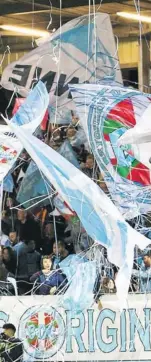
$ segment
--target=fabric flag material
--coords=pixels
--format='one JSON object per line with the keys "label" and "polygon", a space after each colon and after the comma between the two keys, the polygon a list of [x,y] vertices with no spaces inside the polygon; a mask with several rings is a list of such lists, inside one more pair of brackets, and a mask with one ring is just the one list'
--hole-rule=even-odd
{"label": "fabric flag material", "polygon": [[13,124],[10,125],[32,158],[38,165],[40,169],[67,203],[77,214],[84,228],[92,239],[106,247],[108,251],[108,256],[109,260],[120,268],[117,279],[116,278],[117,292],[119,297],[125,299],[127,295],[133,263],[134,249],[136,243],[142,250],[149,244],[150,240],[145,237],[129,226],[124,220],[122,216],[116,207],[112,202],[94,182],[60,155],[48,146],[37,139],[26,131],[22,131],[22,129]]}
{"label": "fabric flag material", "polygon": [[12,113],[13,117],[19,109],[21,105],[25,102],[25,98],[16,98],[14,106]]}
{"label": "fabric flag material", "polygon": [[[36,164],[32,161],[31,161],[29,166],[22,181],[17,195],[17,199],[20,204],[26,203],[24,204],[25,208],[27,208],[38,202],[44,202],[43,199],[45,199],[48,194],[48,196],[53,193],[52,188],[49,182],[40,172]],[[47,199],[47,203],[51,201]],[[46,199],[45,202],[46,204]]]}
{"label": "fabric flag material", "polygon": [[72,217],[77,215],[76,214],[73,210],[71,210],[69,206],[58,193],[54,198],[53,200],[53,204],[55,207],[56,211],[60,212],[58,213],[60,214],[67,220],[68,220]]}
{"label": "fabric flag material", "polygon": [[59,266],[64,274],[65,274],[69,282],[71,281],[73,277],[76,273],[78,266],[80,266],[84,263],[89,261],[88,260],[87,258],[83,258],[77,254],[71,254],[59,263]]}
{"label": "fabric flag material", "polygon": [[75,167],[80,168],[80,166],[75,154],[71,146],[69,141],[67,140],[65,140],[61,146],[58,151],[61,155],[74,165]]}
{"label": "fabric flag material", "polygon": [[[45,85],[41,82],[39,82],[32,92],[30,92],[26,100],[20,107],[18,111],[11,120],[10,122],[19,126],[23,129],[27,129],[31,132],[34,132],[44,115],[48,106],[49,100]],[[1,124],[0,129],[0,183],[4,177],[12,167],[14,163],[18,157],[23,147],[22,145],[8,126],[2,126]]]}
{"label": "fabric flag material", "polygon": [[49,112],[50,123],[53,124],[57,124],[66,125],[71,123],[72,121],[72,119],[71,110],[67,110],[66,107],[64,110],[63,108],[60,110],[56,109],[55,107],[49,106],[48,110]]}
{"label": "fabric flag material", "polygon": [[[24,98],[17,98],[15,99],[15,103],[12,113],[13,117],[19,109],[21,105],[25,102],[26,99]],[[41,123],[41,129],[45,131],[46,129],[46,127],[48,119],[48,110],[47,110]]]}
{"label": "fabric flag material", "polygon": [[90,308],[94,301],[94,287],[97,276],[96,262],[92,260],[92,262],[81,263],[77,265],[76,266],[76,270],[71,282],[67,290],[63,296],[61,296],[59,305],[65,309],[68,310],[72,311],[72,314],[77,314],[84,310],[88,308]]}
{"label": "fabric flag material", "polygon": [[112,198],[114,202],[126,219],[131,219],[141,214],[151,211],[151,196],[150,189],[151,183],[150,170],[142,163],[126,150],[121,149],[118,145],[118,140],[128,129],[133,128],[136,124],[140,125],[143,114],[150,104],[150,100],[148,96],[137,91],[126,88],[113,84],[108,85],[104,84],[91,84],[71,85],[70,87],[73,99],[75,102],[81,123],[86,133],[92,151],[94,155]]}
{"label": "fabric flag material", "polygon": [[118,143],[120,144],[118,145],[133,144],[139,144],[151,142],[151,121],[150,123],[151,115],[151,104],[149,104],[142,115],[142,116],[139,123],[135,125],[132,129],[127,130],[120,138]]}
{"label": "fabric flag material", "polygon": [[[45,204],[51,201],[48,199],[44,201],[42,200],[48,195],[53,195],[53,191],[51,186],[49,182],[40,172],[36,164],[32,161],[31,162],[22,181],[17,197],[18,202],[22,204],[25,203],[25,207],[27,208],[38,202],[38,196],[39,198],[39,203],[41,199],[41,203]],[[73,150],[68,140],[66,140],[61,146],[58,151],[60,154],[77,167],[79,168],[80,167]],[[58,212],[60,207],[60,212],[65,212],[65,214],[70,215],[68,214],[74,215],[74,213],[73,212],[69,212],[69,207],[62,202],[59,196],[58,196],[54,198],[54,204],[58,210]],[[28,202],[26,201],[31,200]],[[43,198],[41,197],[44,196]]]}
{"label": "fabric flag material", "polygon": [[72,20],[64,25],[53,34],[51,34],[50,38],[40,46],[28,53],[16,62],[12,63],[6,67],[2,75],[1,84],[4,88],[14,91],[15,86],[17,86],[17,90],[21,96],[26,97],[35,82],[40,79],[45,83],[50,96],[50,105],[58,110],[73,109],[73,104],[71,95],[68,88],[68,83],[82,83],[87,81],[94,82],[98,79],[111,79],[122,83],[122,79],[113,32],[109,15],[101,13],[96,13],[79,17]]}
{"label": "fabric flag material", "polygon": [[10,193],[13,192],[14,184],[14,183],[11,173],[7,173],[9,174],[4,178],[3,185],[3,190]]}
{"label": "fabric flag material", "polygon": [[11,122],[23,127],[31,131],[32,132],[34,132],[36,128],[40,125],[41,121],[44,117],[47,109],[48,108],[49,100],[48,93],[45,86],[43,82],[39,81],[37,85],[29,94],[26,100],[23,104],[21,104],[18,111],[11,120]]}

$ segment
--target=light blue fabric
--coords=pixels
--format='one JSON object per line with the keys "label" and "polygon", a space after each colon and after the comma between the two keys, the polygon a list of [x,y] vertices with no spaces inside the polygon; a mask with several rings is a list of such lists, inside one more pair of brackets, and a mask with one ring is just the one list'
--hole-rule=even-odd
{"label": "light blue fabric", "polygon": [[63,109],[59,109],[59,110],[51,106],[49,106],[48,110],[49,112],[50,120],[49,122],[53,124],[57,124],[66,125],[71,123],[72,119],[71,110],[68,110],[65,106]]}
{"label": "light blue fabric", "polygon": [[[59,36],[55,38],[55,41],[58,40],[62,42],[63,43],[71,44],[82,52],[89,55],[92,53],[91,40],[92,42],[91,35],[92,34],[94,27],[94,23],[89,23],[89,30],[87,24],[85,25],[81,24],[78,26],[76,26],[76,27],[64,32],[64,33],[59,34]],[[88,30],[90,35],[88,37]]]}
{"label": "light blue fabric", "polygon": [[9,239],[5,242],[5,245],[3,246],[8,247],[12,247],[12,245]]}
{"label": "light blue fabric", "polygon": [[80,263],[80,265],[83,263],[88,262],[88,259],[85,257],[83,257],[83,258],[76,254],[71,254],[64,259],[64,260],[59,263],[59,265],[62,271],[66,276],[69,282],[70,282],[74,274],[76,273],[77,267]]}
{"label": "light blue fabric", "polygon": [[23,248],[24,247],[24,243],[21,241],[14,246],[13,247],[13,248],[16,252],[17,254],[20,253],[20,252]]}
{"label": "light blue fabric", "polygon": [[[40,81],[39,81],[37,85],[35,87],[29,94],[25,102],[22,104],[17,112],[11,120],[11,122],[19,126],[21,126],[25,124],[29,124],[31,121],[35,120],[41,116],[42,113],[44,117],[45,113],[49,103],[49,97],[44,83]],[[40,122],[38,120],[37,125],[38,126]],[[38,108],[37,106],[38,103]]]}
{"label": "light blue fabric", "polygon": [[9,172],[8,174],[4,179],[3,186],[3,190],[10,193],[13,191],[14,186],[14,182],[11,174]]}
{"label": "light blue fabric", "polygon": [[86,263],[75,264],[75,272],[73,276],[72,281],[65,294],[61,297],[60,302],[60,306],[72,312],[72,315],[77,314],[86,309],[91,307],[91,306],[94,301],[94,296],[93,294],[95,281],[96,281],[97,274],[96,269],[96,265],[95,261],[91,262],[90,261]]}
{"label": "light blue fabric", "polygon": [[59,149],[58,152],[70,162],[75,166],[75,167],[80,168],[80,166],[75,154],[71,146],[69,141],[67,140],[65,140]]}
{"label": "light blue fabric", "polygon": [[[17,199],[19,203],[23,203],[29,200],[30,200],[30,201],[26,203],[26,208],[30,206],[38,201],[42,200],[43,198],[40,199],[40,196],[52,195],[53,191],[49,181],[46,178],[39,170],[39,169],[36,164],[32,161],[31,160],[30,164],[22,181],[17,195]],[[76,167],[79,168],[80,166],[78,162],[74,152],[68,140],[66,140],[61,146],[58,152]],[[46,204],[51,201],[47,200],[46,199],[45,204]],[[34,199],[37,198],[38,197],[39,195],[39,199]],[[32,201],[33,198],[34,200]]]}
{"label": "light blue fabric", "polygon": [[[19,203],[23,203],[29,200],[30,200],[27,204],[26,202],[26,208],[36,203],[36,202],[41,200],[46,196],[52,193],[52,188],[49,181],[45,178],[45,176],[42,177],[42,175],[39,170],[36,164],[32,161],[31,160],[30,164],[22,181],[17,195],[17,199]],[[44,196],[42,197],[40,199],[40,196]],[[39,195],[39,200],[38,198]]]}

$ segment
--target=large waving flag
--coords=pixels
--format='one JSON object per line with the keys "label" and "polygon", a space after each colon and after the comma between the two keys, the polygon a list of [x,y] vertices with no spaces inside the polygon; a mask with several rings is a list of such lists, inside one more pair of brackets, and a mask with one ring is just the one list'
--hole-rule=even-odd
{"label": "large waving flag", "polygon": [[26,97],[33,84],[40,79],[45,83],[50,96],[50,104],[57,109],[57,114],[62,109],[64,114],[65,109],[74,109],[71,95],[68,86],[69,83],[82,83],[87,81],[94,82],[98,79],[110,79],[115,80],[121,83],[122,79],[113,32],[109,15],[101,13],[96,13],[79,17],[72,20],[64,25],[53,34],[51,34],[49,39],[41,45],[24,56],[16,62],[12,63],[6,67],[2,75],[1,83],[3,87],[12,91],[17,87],[17,91],[24,97]]}
{"label": "large waving flag", "polygon": [[[35,88],[29,94],[29,95],[25,101],[20,107],[18,111],[11,120],[10,122],[19,126],[23,129],[27,129],[31,132],[34,132],[37,127],[40,123],[45,113],[49,103],[49,99],[47,91],[45,85],[40,81]],[[11,168],[18,157],[23,147],[19,140],[17,139],[15,135],[8,126],[0,126],[0,183]]]}
{"label": "large waving flag", "polygon": [[149,244],[150,240],[146,238],[128,225],[124,220],[117,208],[112,202],[94,182],[60,155],[48,146],[33,136],[26,130],[24,131],[14,124],[10,124],[13,130],[26,149],[43,173],[48,179],[67,203],[77,214],[83,226],[92,239],[97,242],[100,243],[108,249],[108,254],[109,260],[120,268],[116,282],[118,293],[120,297],[126,297],[129,285],[133,261],[134,247],[136,243],[142,249]]}
{"label": "large waving flag", "polygon": [[151,184],[151,171],[144,165],[142,156],[141,162],[131,153],[125,149],[123,149],[117,144],[120,138],[128,129],[132,129],[136,124],[140,125],[142,120],[142,128],[143,126],[142,115],[151,103],[149,96],[128,88],[121,87],[114,84],[108,85],[104,84],[83,84],[70,86],[73,98],[77,107],[77,111],[80,117],[80,121],[87,135],[91,148],[111,195],[114,202],[126,219],[131,219],[141,214],[151,211],[151,194],[150,190]]}

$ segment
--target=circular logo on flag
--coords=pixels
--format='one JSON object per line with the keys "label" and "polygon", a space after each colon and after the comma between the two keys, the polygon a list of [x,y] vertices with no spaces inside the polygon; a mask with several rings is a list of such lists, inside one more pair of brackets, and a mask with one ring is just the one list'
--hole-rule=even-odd
{"label": "circular logo on flag", "polygon": [[[150,170],[140,162],[134,157],[132,152],[130,146],[122,150],[122,148],[117,145],[118,139],[129,129],[134,127],[137,123],[138,115],[141,122],[141,116],[139,116],[140,100],[136,95],[132,102],[132,99],[126,98],[122,101],[118,102],[109,112],[105,120],[104,119],[103,132],[104,140],[106,145],[109,158],[112,165],[115,171],[122,177],[139,185],[143,186],[147,186],[151,184],[150,179]],[[150,100],[142,95],[142,102],[144,103],[144,107],[148,107]],[[133,102],[135,98],[135,103],[136,115],[134,111],[134,107]],[[135,118],[137,114],[137,119]]]}
{"label": "circular logo on flag", "polygon": [[21,318],[19,326],[19,338],[23,341],[24,345],[25,352],[30,356],[36,359],[40,359],[44,360],[49,358],[56,354],[60,349],[64,343],[65,333],[65,328],[64,321],[62,317],[57,310],[52,307],[46,307],[44,305],[32,307],[27,310],[26,311]]}
{"label": "circular logo on flag", "polygon": [[8,147],[9,146],[5,146],[0,144],[0,163],[6,164],[13,161],[17,154],[17,151]]}

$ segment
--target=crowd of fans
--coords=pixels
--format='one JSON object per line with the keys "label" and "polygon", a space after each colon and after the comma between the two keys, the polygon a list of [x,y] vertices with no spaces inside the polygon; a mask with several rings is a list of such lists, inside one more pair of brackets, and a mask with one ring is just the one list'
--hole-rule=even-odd
{"label": "crowd of fans", "polygon": [[[68,218],[64,215],[54,216],[53,213],[54,208],[53,201],[48,199],[48,203],[44,207],[43,203],[31,208],[28,212],[22,207],[18,208],[17,195],[22,179],[18,177],[21,172],[25,173],[30,162],[30,158],[24,149],[21,156],[16,163],[15,169],[12,173],[14,184],[14,191],[10,194],[4,192],[3,198],[0,255],[0,295],[10,295],[14,294],[25,295],[35,294],[44,295],[51,295],[63,293],[67,290],[70,281],[65,273],[61,270],[61,261],[67,261],[67,267],[70,267],[70,263],[74,263],[74,260],[78,255],[80,268],[80,262],[85,262],[96,259],[98,267],[98,275],[94,289],[94,294],[96,299],[103,293],[111,293],[116,292],[115,281],[118,270],[115,266],[108,262],[106,250],[100,246],[96,245],[83,228],[78,218],[72,217]],[[64,140],[68,139],[79,163],[81,169],[85,174],[96,182],[107,193],[108,191],[93,157],[89,152],[89,147],[85,138],[84,133],[78,125],[78,119],[72,116],[72,125],[68,126],[54,127],[50,124],[47,125],[47,132],[41,132],[41,139],[57,151],[59,149]],[[136,247],[135,254],[134,267],[129,292],[151,292],[151,254],[148,248],[143,255]],[[10,278],[14,279],[16,283],[16,290],[13,285]]]}

